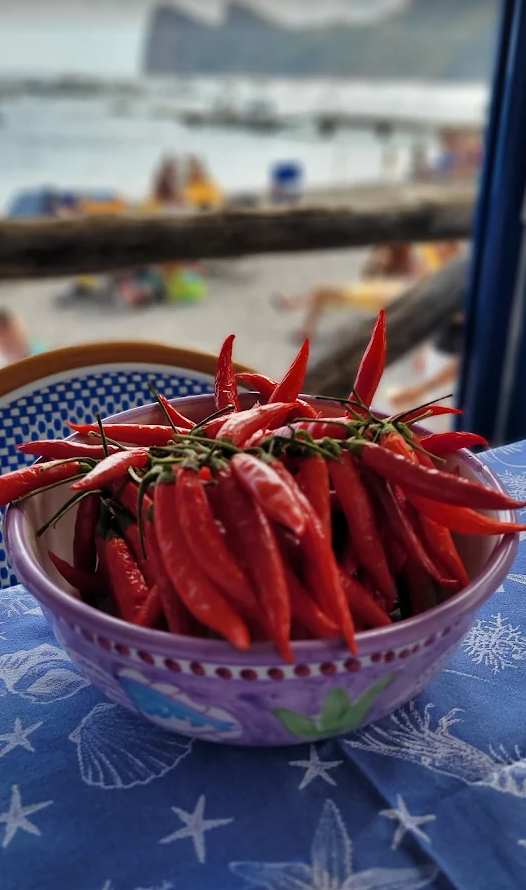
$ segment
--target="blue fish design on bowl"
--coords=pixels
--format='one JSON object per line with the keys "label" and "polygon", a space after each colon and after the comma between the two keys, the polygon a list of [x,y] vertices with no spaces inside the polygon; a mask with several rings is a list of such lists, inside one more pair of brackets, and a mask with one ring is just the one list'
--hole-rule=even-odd
{"label": "blue fish design on bowl", "polygon": [[236,737],[241,731],[239,724],[232,716],[222,709],[203,706],[193,701],[178,687],[170,684],[152,684],[137,671],[123,671],[118,678],[121,686],[136,708],[153,722],[168,729],[187,733],[192,736],[217,740]]}

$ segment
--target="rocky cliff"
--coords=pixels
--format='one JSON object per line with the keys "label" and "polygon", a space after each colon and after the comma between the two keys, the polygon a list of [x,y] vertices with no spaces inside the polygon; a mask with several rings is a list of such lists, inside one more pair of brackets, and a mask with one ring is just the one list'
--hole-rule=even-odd
{"label": "rocky cliff", "polygon": [[147,33],[144,57],[144,70],[148,75],[191,74],[258,74],[270,76],[334,76],[368,78],[417,78],[471,80],[486,80],[491,72],[500,0],[413,0],[404,10],[369,25],[330,24],[321,28],[293,29],[265,18],[237,3],[230,4],[221,25],[208,24],[170,6],[160,6],[152,11]]}

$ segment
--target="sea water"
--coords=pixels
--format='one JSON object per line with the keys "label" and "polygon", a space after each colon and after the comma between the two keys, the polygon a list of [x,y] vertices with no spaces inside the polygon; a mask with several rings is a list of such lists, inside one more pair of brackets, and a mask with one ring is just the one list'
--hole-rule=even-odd
{"label": "sea water", "polygon": [[[136,82],[136,96],[120,97],[110,88],[93,98],[39,97],[29,95],[0,99],[0,213],[4,212],[15,193],[22,188],[48,186],[75,188],[111,188],[134,200],[147,196],[153,171],[163,153],[184,157],[191,153],[201,155],[219,184],[228,192],[265,189],[269,184],[269,170],[276,161],[293,160],[302,164],[307,187],[351,184],[384,176],[385,142],[380,141],[370,129],[347,131],[326,138],[317,134],[308,117],[322,111],[411,118],[428,123],[437,122],[481,123],[485,119],[488,91],[484,84],[451,84],[390,81],[384,82],[235,78],[174,79]],[[278,114],[301,116],[294,128],[271,134],[209,127],[189,128],[177,119],[180,109],[207,109],[218,100],[227,100],[237,107],[255,98],[264,98]],[[408,176],[413,136],[396,133],[389,142],[397,154],[389,173],[394,180]],[[431,127],[423,133],[424,144],[432,156],[438,148]]]}

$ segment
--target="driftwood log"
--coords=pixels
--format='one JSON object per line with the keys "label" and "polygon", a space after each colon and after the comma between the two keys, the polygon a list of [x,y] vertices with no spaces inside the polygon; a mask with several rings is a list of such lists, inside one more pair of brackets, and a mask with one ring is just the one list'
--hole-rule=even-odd
{"label": "driftwood log", "polygon": [[[387,308],[388,342],[387,364],[395,361],[435,333],[438,327],[463,308],[469,259],[465,257],[459,257],[448,263],[437,273],[409,289]],[[368,319],[357,325],[349,324],[341,328],[331,345],[329,352],[309,368],[305,383],[305,391],[347,398],[364,350],[370,338],[372,322]]]}
{"label": "driftwood log", "polygon": [[348,191],[345,205],[335,201],[314,206],[273,207],[192,214],[131,214],[76,217],[56,220],[6,221],[0,223],[0,279],[37,278],[110,271],[156,263],[232,257],[255,254],[318,250],[361,246],[398,241],[432,241],[468,238],[470,233],[474,198],[474,186],[407,185],[396,187],[390,186]]}

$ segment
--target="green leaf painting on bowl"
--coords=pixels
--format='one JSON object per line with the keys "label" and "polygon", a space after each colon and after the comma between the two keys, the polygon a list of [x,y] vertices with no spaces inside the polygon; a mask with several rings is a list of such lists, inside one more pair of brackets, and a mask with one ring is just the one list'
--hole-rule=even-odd
{"label": "green leaf painting on bowl", "polygon": [[363,723],[376,699],[386,687],[391,684],[396,676],[394,672],[379,679],[368,688],[360,697],[353,702],[342,687],[333,687],[325,696],[319,715],[313,718],[294,711],[283,708],[276,708],[271,711],[290,734],[299,739],[306,740],[321,739],[328,736],[352,731],[356,729]]}

